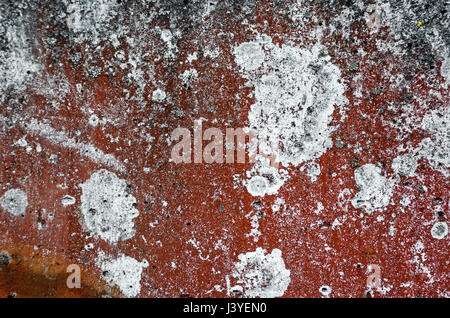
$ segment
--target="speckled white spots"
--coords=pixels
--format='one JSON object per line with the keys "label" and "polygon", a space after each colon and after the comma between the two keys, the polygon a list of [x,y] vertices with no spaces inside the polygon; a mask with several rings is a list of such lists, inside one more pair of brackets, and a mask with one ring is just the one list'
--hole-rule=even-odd
{"label": "speckled white spots", "polygon": [[276,213],[280,211],[281,207],[285,207],[285,200],[283,198],[279,197],[280,198],[277,198],[271,208],[272,208],[272,211]]}
{"label": "speckled white spots", "polygon": [[124,180],[119,178],[113,173],[103,169],[93,173],[89,179],[80,185],[82,189],[81,204],[81,210],[85,227],[95,235],[111,243],[115,243],[119,241],[129,239],[134,236],[135,232],[133,219],[139,215],[139,211],[134,206],[136,199],[132,196],[130,188]]}
{"label": "speckled white spots", "polygon": [[75,204],[76,203],[76,199],[73,197],[69,195],[65,195],[61,200],[61,205],[65,206],[64,207]]}
{"label": "speckled white spots", "polygon": [[252,298],[256,297],[267,298],[279,297],[283,296],[290,283],[290,271],[285,268],[285,264],[282,258],[282,252],[278,249],[273,249],[272,253],[265,255],[266,250],[258,247],[255,252],[247,252],[238,256],[239,262],[235,264],[235,270],[232,276],[236,278],[238,285],[243,292],[244,296]]}
{"label": "speckled white spots", "polygon": [[97,263],[102,271],[102,278],[111,285],[117,286],[126,297],[135,297],[139,295],[141,291],[141,277],[144,268],[148,267],[148,263],[145,259],[140,262],[133,258],[122,254],[117,258],[106,257],[101,251]]}
{"label": "speckled white spots", "polygon": [[196,69],[192,68],[187,70],[186,70],[179,76],[182,82],[186,85],[198,79],[198,73]]}
{"label": "speckled white spots", "polygon": [[[243,72],[243,76],[250,80],[248,84],[254,86],[255,102],[252,106],[248,116],[250,127],[259,138],[259,146],[265,149],[274,149],[266,143],[276,140],[279,145],[275,152],[278,161],[286,167],[291,164],[295,166],[305,162],[317,159],[322,155],[332,146],[331,133],[333,128],[329,126],[335,105],[341,105],[347,101],[344,95],[344,86],[340,83],[341,74],[339,68],[332,64],[325,48],[318,44],[308,49],[304,49],[285,44],[281,46],[272,43],[271,38],[267,36],[261,36],[258,40],[241,44],[234,49],[235,60]],[[265,189],[263,179],[257,177],[247,185],[254,187],[248,192],[261,188]],[[270,192],[256,190],[263,195]],[[262,172],[256,174],[262,177]]]}
{"label": "speckled white spots", "polygon": [[438,239],[443,239],[448,233],[448,225],[445,223],[447,222],[436,222],[433,226],[431,230],[431,234],[433,238]]}
{"label": "speckled white spots", "polygon": [[416,170],[417,166],[417,160],[413,155],[409,154],[403,154],[405,155],[400,155],[395,158],[392,163],[392,167],[395,172],[400,175],[405,176],[413,176]]}
{"label": "speckled white spots", "polygon": [[381,169],[373,164],[367,164],[356,169],[354,173],[355,177],[356,185],[360,191],[355,196],[351,201],[353,206],[357,209],[361,208],[370,213],[379,208],[386,207],[390,202],[393,192],[393,188],[395,180],[384,177],[381,173]]}
{"label": "speckled white spots", "polygon": [[164,101],[166,97],[166,93],[163,90],[159,89],[155,89],[157,90],[153,91],[152,98],[153,101],[160,102]]}
{"label": "speckled white spots", "polygon": [[19,189],[10,189],[4,193],[0,200],[0,205],[3,210],[15,216],[24,215],[28,204],[27,194],[23,190]]}
{"label": "speckled white spots", "polygon": [[422,159],[426,159],[430,165],[432,169],[440,172],[446,177],[450,176],[449,170],[450,166],[450,136],[448,128],[450,124],[450,107],[444,107],[444,108],[431,111],[424,116],[420,127],[429,137],[424,138],[416,148],[411,150],[409,153],[398,156],[393,160],[392,167],[396,173],[405,176],[413,176],[417,167],[417,160]]}
{"label": "speckled white spots", "polygon": [[259,229],[259,220],[261,216],[260,215],[257,211],[255,214],[255,211],[252,211],[245,216],[250,219],[251,229],[250,233],[246,234],[246,237],[253,237],[253,241],[256,243],[259,239],[262,234],[260,230]]}

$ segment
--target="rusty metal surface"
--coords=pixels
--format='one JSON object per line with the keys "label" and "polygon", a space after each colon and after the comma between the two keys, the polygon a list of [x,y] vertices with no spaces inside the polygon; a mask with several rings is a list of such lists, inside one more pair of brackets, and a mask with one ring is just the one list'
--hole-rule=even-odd
{"label": "rusty metal surface", "polygon": [[[445,1],[152,1],[1,1],[0,8],[0,297],[25,297],[279,297],[449,297],[448,247],[449,89],[450,77],[449,8]],[[258,163],[174,163],[172,133],[179,126],[194,132],[194,124],[201,122],[203,130],[249,127],[263,135],[281,137],[280,164],[276,171],[259,167]],[[81,267],[81,288],[67,288],[67,268],[71,263]],[[368,283],[374,268],[379,269],[379,279]]]}

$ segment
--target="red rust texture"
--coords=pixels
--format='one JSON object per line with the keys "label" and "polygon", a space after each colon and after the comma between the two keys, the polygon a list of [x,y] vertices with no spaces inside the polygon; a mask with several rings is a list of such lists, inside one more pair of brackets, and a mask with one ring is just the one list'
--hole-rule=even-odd
{"label": "red rust texture", "polygon": [[[424,138],[436,138],[419,125],[428,113],[449,108],[448,79],[448,7],[441,1],[429,7],[426,1],[398,4],[392,0],[388,10],[384,2],[322,1],[218,1],[208,14],[203,1],[117,1],[108,19],[100,16],[81,36],[67,26],[68,1],[26,1],[23,7],[6,0],[2,3],[2,51],[12,55],[6,30],[23,17],[27,41],[18,49],[29,46],[25,59],[31,59],[40,67],[27,74],[25,68],[19,69],[21,81],[6,78],[11,72],[2,72],[2,94],[0,112],[0,198],[10,189],[20,189],[26,193],[28,203],[22,216],[0,209],[0,252],[7,252],[9,260],[0,265],[0,297],[75,297],[124,296],[116,285],[105,282],[98,260],[101,253],[114,257],[123,254],[149,264],[141,270],[139,297],[240,297],[242,293],[229,293],[226,280],[234,272],[239,255],[262,248],[269,252],[279,248],[290,279],[282,297],[322,297],[321,286],[330,286],[329,297],[449,297],[448,236],[437,240],[431,233],[435,222],[448,223],[448,179],[443,171],[448,169],[448,162],[438,169],[424,156],[418,158],[415,173],[409,176],[395,174],[392,161],[402,153],[399,147],[416,149]],[[347,102],[335,106],[330,125],[336,127],[330,138],[334,144],[315,160],[321,172],[313,182],[301,165],[284,167],[290,176],[275,194],[258,197],[250,195],[242,181],[254,164],[201,163],[177,164],[170,161],[172,144],[168,142],[172,131],[179,126],[193,130],[194,120],[204,117],[203,128],[248,127],[248,115],[255,98],[233,55],[233,51],[240,43],[253,41],[257,34],[267,34],[276,46],[290,45],[307,49],[318,42],[327,48],[330,61],[339,68]],[[89,233],[83,225],[81,207],[82,184],[100,169],[109,170],[128,183],[139,214],[134,220],[135,233],[131,238],[112,243]],[[359,191],[355,181],[355,170],[368,164],[377,165],[383,176],[396,181],[388,204],[369,213],[353,206],[351,200]],[[78,147],[83,142],[117,158],[123,169],[82,154]],[[68,264],[78,264],[81,268],[81,289],[71,289],[66,286]],[[79,143],[73,147],[31,126],[38,121]],[[381,287],[369,289],[366,284],[369,264],[379,265],[381,273]],[[373,12],[380,7],[380,26],[371,33],[365,17]],[[253,225],[248,215],[255,212],[257,206],[260,235],[256,241],[250,234]],[[196,80],[183,82],[180,75],[193,67],[198,73]],[[171,30],[173,50],[161,37],[161,30]],[[164,101],[152,100],[152,93],[160,87],[166,94]],[[76,199],[75,205],[63,206],[60,201],[67,194]],[[430,30],[442,33],[442,42],[426,36]],[[88,125],[91,114],[98,116],[99,125]],[[91,8],[81,10],[81,23],[93,23],[83,18]],[[281,198],[285,201],[278,211],[271,207]],[[297,22],[292,17],[295,9],[303,16]],[[118,45],[112,45],[111,36],[117,33]],[[204,53],[215,49],[221,53],[216,56]],[[188,56],[195,52],[198,58],[187,62]],[[3,69],[12,61],[3,58]],[[448,156],[448,140],[442,151]],[[324,208],[316,214],[319,201]],[[92,40],[95,29],[99,42]],[[139,81],[132,75],[141,71]],[[137,57],[136,65],[127,62]]]}

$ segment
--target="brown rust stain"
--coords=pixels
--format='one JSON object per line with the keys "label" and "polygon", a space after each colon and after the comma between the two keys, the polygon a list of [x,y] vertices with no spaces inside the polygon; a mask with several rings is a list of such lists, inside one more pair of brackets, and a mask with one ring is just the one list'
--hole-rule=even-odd
{"label": "brown rust stain", "polygon": [[68,288],[67,283],[67,279],[72,272],[67,272],[67,269],[70,264],[65,256],[54,252],[38,248],[23,246],[12,244],[6,245],[3,241],[0,250],[0,254],[5,255],[4,262],[0,262],[0,297],[25,298],[34,297],[43,298],[50,297],[73,298],[96,298],[108,295],[114,297],[120,297],[121,293],[115,288],[108,286],[89,271],[86,266],[80,265],[81,273],[81,284],[80,288]]}

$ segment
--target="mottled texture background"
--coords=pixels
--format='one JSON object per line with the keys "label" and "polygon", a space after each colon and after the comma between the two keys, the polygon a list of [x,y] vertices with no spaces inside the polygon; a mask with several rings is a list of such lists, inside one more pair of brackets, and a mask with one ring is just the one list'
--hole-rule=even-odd
{"label": "mottled texture background", "polygon": [[[146,1],[104,0],[0,1],[0,297],[48,296],[203,297],[450,297],[448,246],[450,118],[450,40],[448,0],[399,1],[389,0],[357,1],[158,0]],[[171,132],[179,126],[192,130],[201,121],[203,129],[251,127],[262,138],[279,138],[279,168],[269,167],[263,159],[253,163],[173,163]],[[78,264],[81,269],[81,289],[69,289],[66,284],[68,264]],[[375,267],[380,269],[380,284],[368,286],[367,279]]]}

